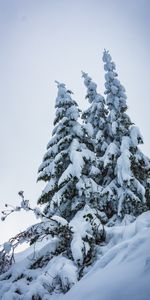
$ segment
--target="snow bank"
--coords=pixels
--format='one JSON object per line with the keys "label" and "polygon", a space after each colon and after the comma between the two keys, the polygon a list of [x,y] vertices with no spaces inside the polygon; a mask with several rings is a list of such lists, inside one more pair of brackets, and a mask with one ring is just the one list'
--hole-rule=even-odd
{"label": "snow bank", "polygon": [[[25,286],[25,279],[21,278],[18,282],[12,284],[11,279],[5,280],[0,282],[0,299],[5,300],[17,299],[30,300],[32,299],[32,294],[37,292],[42,298],[42,300],[121,300],[150,300],[150,216],[150,212],[148,211],[139,216],[134,223],[130,215],[126,215],[120,226],[106,227],[107,237],[107,243],[99,247],[98,258],[96,263],[91,267],[86,275],[76,284],[76,266],[68,259],[60,255],[56,258],[52,258],[45,268],[35,270],[33,282],[29,287]],[[27,270],[29,262],[33,254],[35,255],[35,250],[32,245],[29,249],[16,256],[16,264],[12,267],[13,271],[13,275],[14,283],[15,279],[20,272],[28,273],[28,277],[34,270]],[[48,288],[46,293],[43,287],[43,283],[48,286],[58,275],[64,283],[68,280],[74,285],[69,292],[64,295],[62,294],[57,294],[57,290],[53,295],[48,292]],[[42,244],[38,246],[38,255],[46,252],[50,247],[52,251],[52,243],[50,246],[50,241],[43,241],[43,246]],[[16,296],[14,292],[18,288],[24,294]],[[72,225],[79,227],[78,223]],[[53,247],[55,247],[55,243],[53,243]]]}
{"label": "snow bank", "polygon": [[107,228],[107,232],[108,244],[101,249],[100,257],[96,264],[92,267],[90,272],[67,293],[61,300],[113,300],[150,300],[150,212],[146,212],[139,216],[135,222],[128,225],[118,226]]}

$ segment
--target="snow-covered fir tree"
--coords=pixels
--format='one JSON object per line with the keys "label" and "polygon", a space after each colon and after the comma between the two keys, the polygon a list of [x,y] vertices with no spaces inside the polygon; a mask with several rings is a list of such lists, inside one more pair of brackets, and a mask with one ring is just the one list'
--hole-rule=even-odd
{"label": "snow-covered fir tree", "polygon": [[39,168],[39,173],[38,180],[44,180],[47,184],[40,197],[37,202],[41,204],[46,204],[44,211],[45,215],[50,216],[56,214],[64,217],[67,221],[71,220],[79,209],[84,207],[85,204],[89,204],[94,207],[95,203],[95,196],[100,191],[100,187],[94,182],[93,178],[95,167],[95,162],[96,158],[93,145],[89,131],[78,122],[79,113],[79,109],[76,102],[71,97],[71,92],[67,90],[64,84],[58,84],[58,95],[56,99],[56,117],[54,121],[54,128],[51,139],[47,146],[47,151]]}
{"label": "snow-covered fir tree", "polygon": [[149,185],[150,165],[150,161],[141,151],[137,145],[144,143],[138,127],[134,126],[126,112],[127,108],[125,90],[118,79],[118,76],[115,65],[111,58],[109,52],[105,50],[103,56],[105,75],[105,85],[106,103],[109,110],[109,114],[107,118],[107,131],[110,142],[104,154],[99,160],[100,168],[103,169],[104,178],[103,183],[103,190],[101,194],[101,202],[104,209],[108,216],[110,217],[116,214],[122,218],[126,214],[130,214],[136,216],[138,215],[147,209],[147,204],[149,200]]}
{"label": "snow-covered fir tree", "polygon": [[89,126],[89,124],[92,126],[93,130],[93,134],[92,136],[95,148],[95,153],[96,151],[97,156],[102,156],[104,153],[108,145],[107,142],[107,125],[106,120],[108,111],[107,111],[104,97],[97,92],[97,83],[93,82],[91,78],[87,73],[83,72],[82,71],[82,76],[84,79],[84,83],[87,89],[86,100],[87,98],[90,104],[91,104],[89,108],[82,112],[82,119],[84,120],[85,124],[85,126]]}
{"label": "snow-covered fir tree", "polygon": [[[81,276],[81,271],[86,264],[91,264],[94,259],[95,253],[95,248],[96,244],[99,244],[104,237],[104,231],[101,222],[104,223],[107,221],[105,214],[98,209],[98,198],[101,188],[94,180],[96,166],[95,168],[96,157],[89,130],[83,126],[78,121],[79,113],[79,109],[76,102],[71,97],[71,91],[66,89],[65,84],[58,84],[58,95],[56,99],[56,117],[54,121],[55,126],[52,135],[52,137],[47,147],[47,151],[39,168],[39,173],[38,180],[43,180],[47,182],[47,184],[40,197],[38,203],[45,205],[44,210],[44,214],[48,217],[60,217],[67,223],[70,230],[69,241],[66,246],[65,253],[72,261],[78,269],[77,276]],[[65,232],[64,233],[64,239],[66,239]]]}
{"label": "snow-covered fir tree", "polygon": [[[79,110],[77,104],[71,97],[72,92],[66,89],[65,85],[57,82],[58,90],[58,94],[56,100],[56,116],[54,122],[54,129],[41,165],[40,164],[38,180],[42,180],[47,183],[46,186],[37,202],[43,206],[43,213],[38,213],[42,218],[42,222],[36,224],[32,226],[14,240],[20,241],[30,241],[30,244],[36,244],[41,243],[40,250],[35,251],[35,256],[31,259],[26,261],[24,266],[20,268],[18,272],[11,272],[9,261],[7,263],[7,268],[3,271],[9,270],[0,277],[3,282],[7,281],[6,291],[13,282],[17,282],[13,287],[14,295],[19,294],[23,294],[23,288],[26,293],[26,297],[33,299],[43,299],[41,295],[46,294],[66,292],[81,278],[86,270],[95,260],[97,256],[97,248],[105,239],[105,235],[104,224],[107,220],[106,215],[98,209],[97,201],[101,188],[94,180],[95,172],[95,156],[93,144],[88,130],[78,122]],[[2,252],[1,262],[9,258],[8,254],[14,246],[12,241],[6,244]],[[26,203],[26,209],[30,209],[21,192],[23,203]],[[37,281],[39,286],[36,291]],[[22,287],[20,284],[20,278],[22,281]]]}

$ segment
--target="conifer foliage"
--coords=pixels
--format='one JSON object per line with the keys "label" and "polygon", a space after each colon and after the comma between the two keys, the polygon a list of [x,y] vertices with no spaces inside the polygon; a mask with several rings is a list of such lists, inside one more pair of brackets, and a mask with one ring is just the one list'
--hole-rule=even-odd
{"label": "conifer foliage", "polygon": [[56,99],[56,117],[53,124],[55,125],[52,138],[48,144],[47,151],[39,168],[39,173],[38,180],[43,180],[47,182],[47,184],[38,201],[40,204],[47,203],[44,209],[44,213],[48,216],[55,214],[62,216],[70,221],[77,211],[86,204],[94,206],[94,200],[100,188],[93,179],[93,171],[96,158],[92,141],[88,132],[78,121],[79,113],[79,109],[76,102],[71,97],[70,91],[67,90],[64,84],[58,84],[58,95]]}
{"label": "conifer foliage", "polygon": [[90,106],[87,110],[83,111],[82,116],[82,118],[87,125],[91,125],[93,130],[93,134],[92,136],[94,141],[95,151],[97,155],[98,156],[102,156],[107,147],[107,125],[106,120],[108,111],[107,111],[104,97],[97,92],[97,83],[93,82],[91,78],[87,73],[83,72],[82,71],[82,76],[84,79],[84,83],[87,89],[87,93],[86,97],[91,105]]}
{"label": "conifer foliage", "polygon": [[146,200],[146,190],[148,190],[149,175],[150,169],[150,160],[142,153],[138,147],[139,144],[143,143],[142,137],[138,128],[133,125],[129,117],[126,113],[127,107],[125,90],[118,79],[118,76],[115,65],[108,51],[105,50],[103,56],[105,75],[105,86],[106,102],[109,112],[107,119],[107,132],[110,142],[104,154],[99,160],[100,166],[103,170],[103,174],[105,174],[103,184],[103,190],[101,194],[103,199],[104,206],[108,216],[113,216],[115,213],[122,218],[126,214],[130,214],[135,216],[139,215],[143,211],[147,209],[146,204],[148,196]]}

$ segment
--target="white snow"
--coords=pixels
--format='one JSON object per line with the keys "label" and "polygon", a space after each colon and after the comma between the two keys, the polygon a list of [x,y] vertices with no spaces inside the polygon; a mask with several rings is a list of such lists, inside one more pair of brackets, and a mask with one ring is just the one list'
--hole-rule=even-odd
{"label": "white snow", "polygon": [[130,224],[108,228],[107,231],[108,245],[101,248],[100,257],[96,264],[92,267],[90,272],[65,295],[62,300],[114,300],[150,300],[150,251],[149,253],[150,245],[150,212],[146,212],[139,216],[135,222]]}
{"label": "white snow", "polygon": [[112,124],[112,133],[115,134],[116,134],[118,126],[117,122],[115,121],[113,121]]}
{"label": "white snow", "polygon": [[66,221],[67,220],[62,217],[55,215],[50,218],[58,223],[63,226],[67,225],[68,222]]}
{"label": "white snow", "polygon": [[62,188],[57,191],[59,192],[56,192],[52,198],[51,205],[51,209],[53,210],[55,206],[55,205],[59,206],[62,200],[62,196],[67,187],[65,186],[62,187]]}
{"label": "white snow", "polygon": [[9,242],[5,242],[4,245],[4,250],[7,254],[8,253],[10,252],[12,248],[12,244]]}
{"label": "white snow", "polygon": [[84,253],[88,254],[87,253],[90,248],[88,242],[83,241],[83,238],[88,237],[92,237],[92,226],[91,224],[85,216],[89,214],[93,217],[94,222],[98,227],[99,225],[101,226],[100,220],[96,217],[96,211],[95,209],[91,209],[88,205],[85,205],[85,206],[82,210],[78,211],[74,218],[72,219],[70,223],[70,227],[73,233],[74,233],[73,238],[71,243],[71,247],[72,253],[74,259],[77,263],[82,264],[84,256]]}
{"label": "white snow", "polygon": [[92,137],[93,135],[93,126],[89,123],[84,124],[83,126],[89,137]]}
{"label": "white snow", "polygon": [[75,172],[74,171],[74,166],[71,162],[68,167],[66,169],[62,174],[58,182],[58,186],[59,186],[66,181],[66,182],[70,180],[71,177],[74,177]]}
{"label": "white snow", "polygon": [[95,155],[94,152],[86,148],[87,149],[82,148],[82,156],[86,159],[92,161],[96,160],[95,159]]}
{"label": "white snow", "polygon": [[71,163],[69,165],[66,169],[62,174],[59,180],[58,185],[60,185],[64,182],[69,180],[72,177],[77,177],[78,179],[80,178],[82,173],[82,169],[84,165],[84,161],[82,156],[83,156],[81,151],[79,151],[79,141],[78,143],[77,139],[73,139],[72,144],[71,142],[69,154]]}
{"label": "white snow", "polygon": [[137,126],[132,126],[130,130],[130,134],[133,145],[134,146],[136,147],[138,144],[143,142],[143,139],[139,129]]}
{"label": "white snow", "polygon": [[[121,300],[149,300],[150,298],[150,238],[150,211],[141,214],[133,223],[134,218],[127,215],[119,226],[110,227],[106,227],[106,232],[107,242],[99,247],[99,254],[97,258],[97,262],[92,266],[84,277],[77,283],[77,274],[75,264],[70,260],[60,255],[51,259],[45,268],[36,270],[26,269],[35,255],[39,256],[47,251],[53,251],[56,246],[56,240],[52,242],[46,240],[39,244],[39,249],[32,246],[27,250],[20,254],[16,254],[16,262],[12,267],[12,278],[0,282],[0,299],[5,300],[31,300],[33,294],[37,293],[45,300]],[[76,284],[65,295],[61,294],[57,294],[57,289],[53,295],[48,294],[48,288],[54,284],[52,283],[60,277],[62,283],[66,287],[66,282],[71,285]],[[34,278],[32,282],[27,285],[24,277],[12,285],[10,280],[14,280],[21,272]],[[77,233],[78,229],[83,235],[85,231],[85,225],[76,221],[72,224]],[[16,288],[20,289],[23,294],[18,296],[15,292]],[[88,207],[86,207],[84,213],[88,212]]]}
{"label": "white snow", "polygon": [[53,187],[54,188],[56,183],[56,179],[55,178],[51,178],[49,182],[48,182],[46,186],[42,192],[42,195],[45,194],[49,193],[52,189],[53,191]]}
{"label": "white snow", "polygon": [[101,159],[104,163],[104,167],[105,167],[110,164],[110,163],[112,160],[112,156],[116,157],[116,154],[117,156],[119,150],[116,144],[112,142],[113,143],[110,143],[108,147],[107,148],[107,149],[104,155]]}
{"label": "white snow", "polygon": [[131,145],[131,140],[128,136],[124,136],[122,139],[121,148],[121,152],[123,152],[125,150],[129,150]]}
{"label": "white snow", "polygon": [[72,130],[74,134],[75,132],[75,135],[79,136],[77,137],[82,137],[83,135],[83,128],[77,121],[76,123],[73,127]]}
{"label": "white snow", "polygon": [[70,146],[70,159],[73,165],[75,176],[79,179],[81,175],[82,169],[84,165],[84,161],[82,157],[82,153],[79,150],[79,146],[80,146],[78,141],[76,140],[78,139],[73,139],[73,140]]}
{"label": "white snow", "polygon": [[133,178],[131,170],[131,163],[130,158],[131,154],[128,150],[124,150],[122,154],[120,156],[117,161],[117,173],[118,181],[121,186],[125,183],[129,184],[131,179]]}
{"label": "white snow", "polygon": [[111,86],[111,90],[114,96],[115,95],[116,95],[118,91],[118,88],[114,85]]}
{"label": "white snow", "polygon": [[138,193],[142,195],[143,197],[142,198],[143,202],[147,203],[146,202],[145,195],[145,189],[143,185],[135,178],[134,179],[134,183],[136,187]]}

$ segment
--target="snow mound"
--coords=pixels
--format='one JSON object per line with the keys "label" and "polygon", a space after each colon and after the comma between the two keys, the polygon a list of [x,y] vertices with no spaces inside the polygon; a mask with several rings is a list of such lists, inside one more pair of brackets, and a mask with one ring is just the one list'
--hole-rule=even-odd
{"label": "snow mound", "polygon": [[88,273],[63,297],[60,299],[65,300],[118,300],[150,300],[150,232],[150,212],[145,212],[137,218],[135,222],[128,224],[127,217],[121,226],[106,228],[107,232],[107,238],[108,244],[101,248],[98,260]]}
{"label": "snow mound", "polygon": [[[23,252],[16,255],[16,262],[11,269],[12,277],[6,279],[1,277],[6,277],[6,273],[0,276],[0,299],[5,300],[12,299],[33,300],[32,295],[38,294],[44,300],[121,300],[149,300],[150,298],[150,237],[150,211],[141,214],[133,223],[134,218],[127,214],[121,224],[113,227],[106,227],[106,243],[98,247],[98,255],[96,263],[88,269],[86,275],[77,283],[77,279],[76,264],[61,255],[52,258],[46,266],[35,270],[27,268],[36,254],[40,257],[51,249],[51,254],[55,249],[57,241],[46,240],[39,244],[36,252],[33,246]],[[58,285],[60,278],[62,283],[66,286],[66,280],[71,290],[64,295],[57,293],[57,289],[53,290],[48,287],[53,286],[54,281],[58,281]],[[22,276],[18,281],[16,280],[20,274],[24,274],[29,279],[32,275],[32,281],[29,286],[24,283],[26,279]],[[79,224],[75,223],[71,225],[78,231]],[[18,297],[15,291],[18,290]]]}

